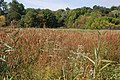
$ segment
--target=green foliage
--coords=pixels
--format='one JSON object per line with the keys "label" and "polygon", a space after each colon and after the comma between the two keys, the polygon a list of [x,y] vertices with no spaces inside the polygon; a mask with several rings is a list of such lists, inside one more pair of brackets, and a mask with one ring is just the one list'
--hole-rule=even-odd
{"label": "green foliage", "polygon": [[[1,75],[0,75],[0,78],[2,77],[3,78],[9,80],[9,78],[12,78],[9,72],[9,68],[7,63],[7,56],[8,54],[11,54],[12,51],[15,50],[10,46],[9,45],[1,41],[0,43],[1,46],[4,46],[0,49],[0,52],[1,54],[0,54],[0,73]],[[8,78],[8,77],[10,77]]]}
{"label": "green foliage", "polygon": [[9,3],[9,7],[11,8],[8,9],[7,20],[7,24],[10,24],[12,22],[10,21],[16,20],[17,21],[21,19],[21,17],[24,13],[24,5],[15,0],[11,0],[13,1]]}
{"label": "green foliage", "polygon": [[44,19],[45,25],[47,28],[54,28],[58,25],[55,24],[57,24],[57,20],[56,17],[51,10],[47,9],[43,9],[45,10],[42,10],[44,15]]}
{"label": "green foliage", "polygon": [[[30,8],[24,9],[24,5],[16,0],[12,0],[12,2],[10,2],[7,6],[7,2],[4,2],[4,0],[1,0],[0,5],[0,15],[4,15],[6,20],[5,21],[6,25],[10,25],[15,26],[11,24],[13,23],[11,22],[16,22],[16,27],[31,27],[44,28],[42,27],[51,28],[58,28],[62,27],[69,28],[74,28],[91,29],[101,29],[106,27],[106,26],[110,28],[108,29],[114,29],[114,27],[119,27],[120,21],[120,6],[113,6],[110,8],[108,8],[101,6],[94,5],[93,8],[88,7],[84,7],[73,9],[67,8],[64,10],[65,9],[60,9],[56,11],[52,11],[48,9],[38,9]],[[107,18],[112,18],[112,20],[111,21],[106,19]]]}
{"label": "green foliage", "polygon": [[109,15],[111,17],[116,18],[120,18],[120,10],[114,10],[110,12]]}
{"label": "green foliage", "polygon": [[87,16],[80,16],[80,17],[76,19],[75,23],[73,24],[73,28],[75,28],[84,29],[85,23],[87,19]]}
{"label": "green foliage", "polygon": [[98,27],[98,24],[94,23],[98,21],[95,20],[98,19],[100,16],[101,18],[101,13],[99,11],[95,11],[93,12],[92,12],[90,16],[88,16],[85,24],[85,28],[88,29],[97,29],[96,26]]}
{"label": "green foliage", "polygon": [[[103,17],[95,18],[94,20],[93,19],[90,19],[92,22],[89,23],[88,22],[86,22],[86,26],[88,29],[103,29],[105,26],[111,26],[112,24],[109,23],[106,19],[106,18]],[[92,20],[93,20],[93,21]],[[88,27],[87,26],[88,26]]]}
{"label": "green foliage", "polygon": [[38,9],[38,10],[30,8],[28,8],[28,10],[27,8],[25,12],[27,13],[23,16],[22,17],[19,23],[19,25],[22,27],[38,27],[43,28],[44,27],[48,28],[57,27],[57,21],[56,17],[51,10],[47,9],[43,10],[45,9],[42,10]]}
{"label": "green foliage", "polygon": [[27,14],[22,17],[21,22],[23,21],[24,26],[27,27],[35,27],[35,26],[37,22],[37,17],[36,19],[37,12],[34,10],[30,10],[26,13]]}
{"label": "green foliage", "polygon": [[110,9],[102,6],[98,6],[96,5],[94,6],[93,7],[93,11],[98,11],[102,13],[102,16],[106,16],[110,11]]}
{"label": "green foliage", "polygon": [[85,27],[87,29],[105,29],[105,27],[113,27],[114,28],[117,24],[119,27],[120,21],[119,19],[109,17],[103,16],[102,15],[100,12],[93,12],[92,11],[91,16],[86,16],[87,20],[86,18]]}
{"label": "green foliage", "polygon": [[3,15],[5,15],[7,12],[7,2],[3,1],[5,0],[0,0],[0,16]]}
{"label": "green foliage", "polygon": [[72,10],[69,11],[65,20],[65,24],[68,28],[71,27],[72,27],[72,26],[75,21],[79,16],[80,14],[80,10],[76,9]]}
{"label": "green foliage", "polygon": [[55,10],[55,14],[57,21],[57,26],[60,27],[60,26],[64,26],[65,19],[67,15],[65,14],[66,12],[64,11],[66,10],[60,9],[56,11]]}

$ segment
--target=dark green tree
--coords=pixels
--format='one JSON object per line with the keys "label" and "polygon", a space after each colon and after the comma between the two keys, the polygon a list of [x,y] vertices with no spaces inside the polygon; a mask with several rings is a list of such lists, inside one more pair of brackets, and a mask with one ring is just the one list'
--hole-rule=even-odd
{"label": "dark green tree", "polygon": [[48,9],[44,9],[43,11],[42,9],[44,16],[44,23],[47,28],[55,28],[57,25],[57,20],[55,15],[52,11]]}
{"label": "dark green tree", "polygon": [[57,26],[59,27],[63,27],[64,25],[64,21],[66,17],[64,17],[68,15],[65,15],[65,10],[61,9],[60,9],[56,11],[55,14],[57,21]]}
{"label": "dark green tree", "polygon": [[7,17],[7,23],[10,24],[12,20],[13,21],[14,19],[14,21],[18,21],[22,18],[21,17],[24,13],[24,6],[21,2],[20,4],[17,0],[11,0],[13,1],[9,3],[9,7]]}
{"label": "dark green tree", "polygon": [[7,2],[3,1],[5,0],[0,0],[0,15],[6,15],[7,11]]}
{"label": "dark green tree", "polygon": [[95,5],[94,7],[93,5],[93,11],[98,11],[102,13],[102,17],[103,16],[107,15],[110,11],[110,9],[102,6],[99,6]]}
{"label": "dark green tree", "polygon": [[111,9],[111,11],[116,10],[118,10],[118,7],[117,6],[113,6],[109,9]]}
{"label": "dark green tree", "polygon": [[89,15],[92,11],[93,10],[89,7],[84,7],[80,8],[80,11],[81,15],[84,15],[89,13]]}

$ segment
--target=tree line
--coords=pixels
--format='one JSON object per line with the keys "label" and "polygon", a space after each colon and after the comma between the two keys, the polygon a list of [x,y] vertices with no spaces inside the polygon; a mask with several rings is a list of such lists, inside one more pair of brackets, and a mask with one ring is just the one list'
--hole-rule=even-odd
{"label": "tree line", "polygon": [[14,27],[31,28],[29,27],[44,28],[71,28],[88,29],[97,29],[114,28],[119,28],[120,26],[120,6],[113,6],[110,8],[108,8],[101,6],[94,5],[93,8],[88,7],[84,7],[73,9],[68,8],[64,9],[60,9],[56,11],[54,11],[47,9],[40,9],[28,8],[26,10],[23,4],[18,2],[17,0],[13,0],[9,3],[5,2],[4,0],[0,0],[0,27],[12,26]]}

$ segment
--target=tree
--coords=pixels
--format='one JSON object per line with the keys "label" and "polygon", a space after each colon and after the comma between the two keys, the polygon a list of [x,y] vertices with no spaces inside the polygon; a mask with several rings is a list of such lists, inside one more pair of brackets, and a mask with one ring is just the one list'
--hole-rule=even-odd
{"label": "tree", "polygon": [[102,6],[98,6],[96,5],[94,6],[93,7],[93,11],[97,11],[101,12],[103,16],[107,15],[110,11],[110,9]]}
{"label": "tree", "polygon": [[93,10],[89,7],[83,7],[80,9],[81,15],[89,14],[88,13],[90,14],[92,11]]}
{"label": "tree", "polygon": [[45,22],[44,15],[42,11],[43,10],[38,9],[40,10],[37,10],[36,21],[37,19],[37,27],[43,28],[45,26]]}
{"label": "tree", "polygon": [[84,29],[86,20],[87,18],[87,16],[81,16],[83,15],[80,16],[76,19],[74,24],[73,27],[75,28]]}
{"label": "tree", "polygon": [[18,21],[22,18],[21,17],[24,13],[24,5],[23,4],[18,2],[19,1],[13,0],[11,0],[13,1],[9,3],[9,7],[7,17],[7,23],[10,24],[12,22],[10,21],[16,20],[14,21]]}
{"label": "tree", "polygon": [[43,11],[42,9],[44,16],[44,23],[47,28],[55,28],[57,25],[57,21],[56,17],[52,11],[48,9],[44,9]]}
{"label": "tree", "polygon": [[109,15],[111,17],[116,18],[120,18],[120,11],[118,10],[114,10],[110,12]]}
{"label": "tree", "polygon": [[7,11],[7,2],[4,2],[4,0],[0,0],[0,15],[6,15]]}
{"label": "tree", "polygon": [[118,10],[118,7],[116,6],[112,6],[111,9],[111,11],[116,10]]}
{"label": "tree", "polygon": [[71,9],[67,7],[66,9],[65,7],[66,11],[69,11]]}
{"label": "tree", "polygon": [[42,11],[43,10],[37,9],[29,8],[25,10],[25,12],[26,14],[22,16],[21,21],[20,19],[19,26],[22,27],[36,27],[43,28],[44,24],[44,15]]}
{"label": "tree", "polygon": [[75,21],[81,14],[81,13],[80,9],[74,9],[69,11],[65,20],[65,24],[68,28],[72,27]]}
{"label": "tree", "polygon": [[[93,26],[96,25],[98,23],[94,24],[95,21],[97,18],[100,18],[102,13],[100,11],[93,11],[90,16],[88,16],[85,23],[85,27],[86,29],[95,29],[95,27],[97,28],[96,26]],[[94,25],[93,25],[94,24]]]}
{"label": "tree", "polygon": [[25,13],[27,14],[22,17],[20,22],[22,23],[23,21],[23,25],[20,26],[24,27],[35,27],[37,22],[36,19],[37,21],[36,17],[37,13],[36,10],[32,9],[28,9],[30,10]]}
{"label": "tree", "polygon": [[66,11],[62,9],[58,9],[60,10],[55,11],[55,15],[57,20],[57,27],[63,27],[64,25],[64,19],[66,18],[64,14],[65,12]]}

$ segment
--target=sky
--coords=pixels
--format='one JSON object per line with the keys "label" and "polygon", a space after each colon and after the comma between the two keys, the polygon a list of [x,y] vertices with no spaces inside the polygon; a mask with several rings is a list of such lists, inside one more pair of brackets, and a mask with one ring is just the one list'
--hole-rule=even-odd
{"label": "sky", "polygon": [[[91,7],[91,9],[94,5],[105,6],[103,7],[108,7],[108,8],[112,6],[119,6],[120,4],[120,0],[16,0],[19,2],[24,4],[25,8],[37,8],[46,9],[47,8],[53,10],[63,9],[67,8],[67,7],[71,9],[78,8],[86,6],[87,7]],[[11,2],[13,0],[4,0],[7,2]]]}

